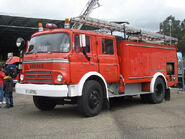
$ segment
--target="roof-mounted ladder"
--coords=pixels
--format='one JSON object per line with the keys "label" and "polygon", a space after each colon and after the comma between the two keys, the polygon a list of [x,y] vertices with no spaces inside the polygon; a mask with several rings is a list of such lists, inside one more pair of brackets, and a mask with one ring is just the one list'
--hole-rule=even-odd
{"label": "roof-mounted ladder", "polygon": [[86,17],[85,19],[80,17],[73,17],[75,18],[71,18],[71,22],[77,23],[83,25],[91,26],[102,29],[107,29],[111,31],[115,31],[122,32],[127,35],[133,34],[131,35],[135,36],[133,35],[138,36],[138,34],[139,34],[143,41],[154,43],[168,43],[172,41],[178,41],[178,39],[173,37],[168,36],[157,33],[156,33],[149,31],[142,30],[134,28],[135,27],[128,26],[124,24],[119,24],[102,20],[94,18]]}
{"label": "roof-mounted ladder", "polygon": [[[100,7],[100,5],[98,1],[100,0],[89,0],[84,9],[81,13],[79,17],[80,20],[85,19],[87,18],[85,17],[88,17],[92,11],[93,10],[96,8]],[[72,25],[72,29],[81,29],[81,28],[83,25],[83,23],[74,22],[73,27]]]}

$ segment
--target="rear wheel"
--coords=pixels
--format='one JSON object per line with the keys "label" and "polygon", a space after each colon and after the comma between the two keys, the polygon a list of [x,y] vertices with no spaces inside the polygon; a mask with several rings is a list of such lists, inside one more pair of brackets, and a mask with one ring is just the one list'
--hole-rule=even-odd
{"label": "rear wheel", "polygon": [[78,100],[78,105],[80,112],[84,115],[88,117],[94,116],[96,115],[101,111],[103,103],[103,93],[101,85],[96,81],[92,80],[90,80],[85,83],[83,89],[81,98],[80,96]]}
{"label": "rear wheel", "polygon": [[150,94],[149,99],[150,97],[150,102],[156,104],[161,103],[163,100],[165,96],[165,84],[162,78],[157,78],[154,86],[154,93]]}
{"label": "rear wheel", "polygon": [[56,102],[50,98],[48,97],[37,96],[33,96],[33,101],[36,107],[41,110],[46,111],[53,110],[55,108],[56,104]]}

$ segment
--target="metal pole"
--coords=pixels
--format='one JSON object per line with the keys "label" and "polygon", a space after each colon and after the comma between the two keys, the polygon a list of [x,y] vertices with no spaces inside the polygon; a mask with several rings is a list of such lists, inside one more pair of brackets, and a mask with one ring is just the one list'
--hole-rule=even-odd
{"label": "metal pole", "polygon": [[185,91],[184,76],[184,61],[182,59],[182,90]]}
{"label": "metal pole", "polygon": [[172,20],[170,18],[169,22],[170,28],[170,45],[172,45],[172,42],[171,38],[172,34],[171,36],[172,24]]}

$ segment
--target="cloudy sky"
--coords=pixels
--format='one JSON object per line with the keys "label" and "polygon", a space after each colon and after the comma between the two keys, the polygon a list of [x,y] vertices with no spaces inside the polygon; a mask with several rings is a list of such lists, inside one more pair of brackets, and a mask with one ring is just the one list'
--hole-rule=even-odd
{"label": "cloudy sky", "polygon": [[[159,31],[159,23],[163,21],[167,16],[172,15],[176,17],[176,19],[182,20],[185,19],[185,0],[99,0],[99,2],[102,6],[94,10],[90,16],[96,18],[98,18],[113,21],[129,21],[132,26],[139,28],[144,28],[148,30]],[[20,16],[40,18],[44,18],[64,20],[67,17],[74,17],[79,15],[83,9],[86,4],[88,0],[0,0],[0,14],[9,15]]]}

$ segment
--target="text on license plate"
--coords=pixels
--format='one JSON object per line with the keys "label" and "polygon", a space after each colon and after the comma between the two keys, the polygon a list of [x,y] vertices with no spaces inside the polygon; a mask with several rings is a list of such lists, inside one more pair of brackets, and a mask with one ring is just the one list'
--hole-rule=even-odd
{"label": "text on license plate", "polygon": [[37,94],[35,90],[26,90],[26,94],[30,94],[35,95]]}

